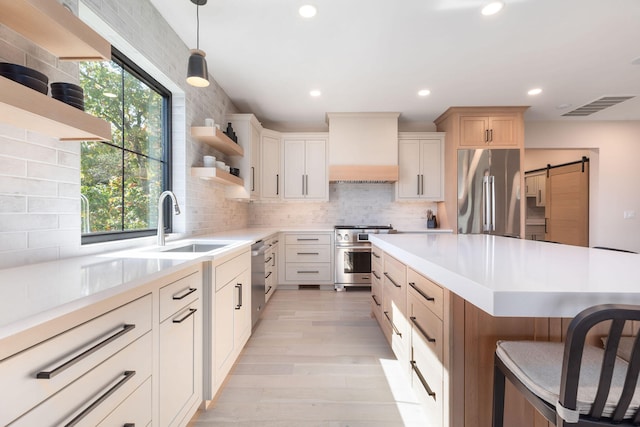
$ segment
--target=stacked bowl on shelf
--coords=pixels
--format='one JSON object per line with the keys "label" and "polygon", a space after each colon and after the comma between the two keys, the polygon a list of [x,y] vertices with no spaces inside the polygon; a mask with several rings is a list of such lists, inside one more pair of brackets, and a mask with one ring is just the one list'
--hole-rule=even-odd
{"label": "stacked bowl on shelf", "polygon": [[46,95],[48,92],[48,78],[45,74],[30,68],[16,64],[0,62],[0,75],[11,80],[21,84]]}
{"label": "stacked bowl on shelf", "polygon": [[84,96],[82,87],[71,83],[59,82],[51,83],[52,97],[74,107],[84,111]]}

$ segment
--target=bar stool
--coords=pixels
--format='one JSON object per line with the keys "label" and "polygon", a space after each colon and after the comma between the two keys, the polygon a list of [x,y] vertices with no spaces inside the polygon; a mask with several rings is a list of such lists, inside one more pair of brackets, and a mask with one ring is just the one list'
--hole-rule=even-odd
{"label": "bar stool", "polygon": [[[640,306],[607,304],[590,307],[579,313],[570,323],[565,343],[522,341],[499,341],[495,352],[494,379],[493,427],[503,427],[504,413],[505,378],[509,380],[547,420],[559,427],[634,426],[640,425],[640,389],[638,382],[640,367],[640,341],[635,338],[628,362],[616,356],[625,321],[640,320]],[[611,325],[604,349],[585,344],[586,335],[594,325],[611,319]]]}

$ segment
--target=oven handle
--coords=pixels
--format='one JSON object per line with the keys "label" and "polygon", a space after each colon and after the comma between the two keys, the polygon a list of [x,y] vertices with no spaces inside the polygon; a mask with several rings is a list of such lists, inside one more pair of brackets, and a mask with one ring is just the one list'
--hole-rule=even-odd
{"label": "oven handle", "polygon": [[367,251],[371,251],[371,247],[369,246],[336,246],[336,249],[339,250],[356,250]]}

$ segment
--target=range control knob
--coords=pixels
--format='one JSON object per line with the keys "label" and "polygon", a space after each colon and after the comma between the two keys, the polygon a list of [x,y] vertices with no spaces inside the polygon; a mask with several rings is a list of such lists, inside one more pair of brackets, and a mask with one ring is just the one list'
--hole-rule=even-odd
{"label": "range control knob", "polygon": [[350,240],[350,236],[348,233],[344,235],[344,241],[348,241]]}
{"label": "range control knob", "polygon": [[337,240],[339,241],[342,240],[342,236],[341,234],[337,234],[336,239]]}

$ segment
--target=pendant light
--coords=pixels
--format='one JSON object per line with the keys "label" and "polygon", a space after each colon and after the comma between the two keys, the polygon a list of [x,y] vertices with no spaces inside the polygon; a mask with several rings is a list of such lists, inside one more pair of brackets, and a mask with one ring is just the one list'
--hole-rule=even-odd
{"label": "pendant light", "polygon": [[205,87],[209,86],[207,63],[205,59],[205,52],[199,49],[199,6],[207,4],[207,0],[191,0],[197,7],[196,11],[197,21],[197,48],[190,50],[190,55],[188,63],[187,77],[186,80],[188,84],[197,87]]}

